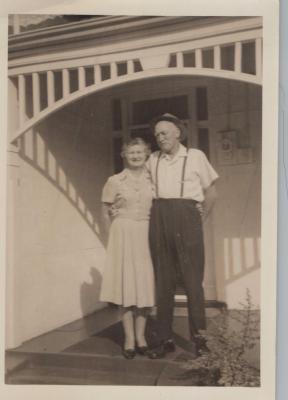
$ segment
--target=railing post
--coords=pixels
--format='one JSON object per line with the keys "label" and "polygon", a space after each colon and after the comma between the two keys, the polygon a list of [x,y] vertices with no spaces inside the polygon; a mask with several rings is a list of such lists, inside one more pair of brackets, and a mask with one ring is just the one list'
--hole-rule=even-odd
{"label": "railing post", "polygon": [[85,68],[82,66],[81,65],[78,69],[78,78],[79,86],[79,90],[84,89],[86,85],[85,84]]}
{"label": "railing post", "polygon": [[26,119],[26,91],[25,76],[21,74],[18,78],[18,82],[19,98],[19,119],[20,127],[23,125]]}
{"label": "railing post", "polygon": [[234,65],[234,71],[237,73],[241,73],[242,67],[242,46],[241,42],[236,42],[235,45]]}
{"label": "railing post", "polygon": [[134,65],[133,60],[128,60],[127,65],[127,73],[129,74],[133,74],[134,72]]}
{"label": "railing post", "polygon": [[256,55],[255,59],[256,65],[256,75],[260,80],[262,77],[262,40],[261,38],[257,38],[255,44],[255,49]]}
{"label": "railing post", "polygon": [[33,116],[36,116],[40,111],[40,91],[39,78],[39,74],[36,72],[35,71],[32,75],[32,79],[33,95]]}
{"label": "railing post", "polygon": [[195,54],[195,60],[196,68],[202,68],[202,50],[200,49],[196,49]]}
{"label": "railing post", "polygon": [[176,55],[176,64],[177,68],[183,68],[184,64],[184,62],[183,53],[181,52],[177,52]]}
{"label": "railing post", "polygon": [[221,49],[219,45],[218,45],[214,47],[214,66],[215,70],[221,70]]}
{"label": "railing post", "polygon": [[55,82],[54,75],[53,71],[49,70],[51,71],[47,71],[47,92],[48,102],[48,106],[51,106],[55,101]]}
{"label": "railing post", "polygon": [[63,88],[63,98],[69,96],[70,92],[70,85],[69,72],[66,68],[62,70],[62,74]]}
{"label": "railing post", "polygon": [[100,65],[94,65],[94,84],[101,82],[101,72]]}
{"label": "railing post", "polygon": [[117,67],[116,62],[112,62],[110,65],[111,73],[111,79],[115,79],[117,76]]}

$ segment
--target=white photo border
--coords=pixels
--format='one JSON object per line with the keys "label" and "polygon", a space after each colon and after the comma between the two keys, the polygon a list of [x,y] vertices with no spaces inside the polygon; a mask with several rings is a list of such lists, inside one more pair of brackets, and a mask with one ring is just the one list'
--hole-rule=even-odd
{"label": "white photo border", "polygon": [[[183,15],[223,15],[263,16],[263,77],[262,162],[262,243],[261,256],[262,262],[261,285],[261,387],[257,388],[169,387],[78,386],[40,386],[4,385],[4,328],[1,332],[1,396],[5,399],[48,399],[53,398],[86,399],[95,398],[95,395],[110,399],[131,398],[145,399],[149,396],[170,400],[180,395],[182,399],[194,398],[198,400],[206,399],[261,400],[273,400],[275,396],[276,320],[277,236],[277,203],[278,161],[278,78],[279,42],[279,5],[278,1],[238,0],[213,0],[167,1],[143,0],[139,1],[115,0],[107,0],[101,5],[94,1],[54,1],[22,1],[11,1],[2,12],[0,21],[1,35],[1,98],[1,179],[1,187],[6,188],[6,152],[7,140],[5,136],[7,129],[7,82],[7,13],[56,14],[112,14]],[[5,225],[1,224],[1,284],[1,326],[4,327],[5,293]],[[1,197],[1,220],[5,221],[5,188]]]}

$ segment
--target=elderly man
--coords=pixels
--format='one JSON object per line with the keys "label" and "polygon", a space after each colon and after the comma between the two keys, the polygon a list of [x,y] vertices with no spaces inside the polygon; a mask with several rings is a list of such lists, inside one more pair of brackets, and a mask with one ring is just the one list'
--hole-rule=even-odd
{"label": "elderly man", "polygon": [[197,149],[188,149],[180,143],[184,139],[185,126],[176,116],[169,114],[163,114],[153,121],[152,126],[160,151],[153,152],[146,164],[151,174],[155,190],[155,198],[152,205],[149,236],[151,252],[156,276],[157,314],[159,345],[149,352],[150,358],[163,358],[167,353],[175,350],[172,334],[174,299],[176,284],[176,275],[181,275],[188,303],[189,327],[191,336],[190,350],[196,358],[204,351],[209,351],[204,337],[199,334],[200,330],[206,328],[203,286],[204,266],[204,248],[202,226],[202,219],[206,218],[216,198],[216,192],[214,183],[218,176],[208,161],[203,152]]}

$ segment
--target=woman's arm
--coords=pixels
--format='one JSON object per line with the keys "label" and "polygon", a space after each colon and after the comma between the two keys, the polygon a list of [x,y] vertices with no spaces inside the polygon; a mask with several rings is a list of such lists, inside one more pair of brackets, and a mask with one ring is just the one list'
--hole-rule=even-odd
{"label": "woman's arm", "polygon": [[102,224],[105,241],[107,244],[109,232],[111,223],[111,213],[110,215],[111,204],[107,203],[102,203],[101,210]]}

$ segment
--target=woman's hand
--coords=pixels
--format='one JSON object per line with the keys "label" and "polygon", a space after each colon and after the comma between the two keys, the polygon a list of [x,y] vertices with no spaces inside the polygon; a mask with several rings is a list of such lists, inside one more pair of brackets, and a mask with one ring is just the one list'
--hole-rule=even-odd
{"label": "woman's hand", "polygon": [[109,210],[109,216],[112,218],[116,217],[119,213],[120,208],[122,208],[125,204],[125,200],[122,196],[122,195],[118,193],[115,198],[114,203],[110,205]]}
{"label": "woman's hand", "polygon": [[119,208],[118,208],[113,204],[109,207],[108,212],[111,219],[112,217],[112,219],[116,217],[119,213]]}

